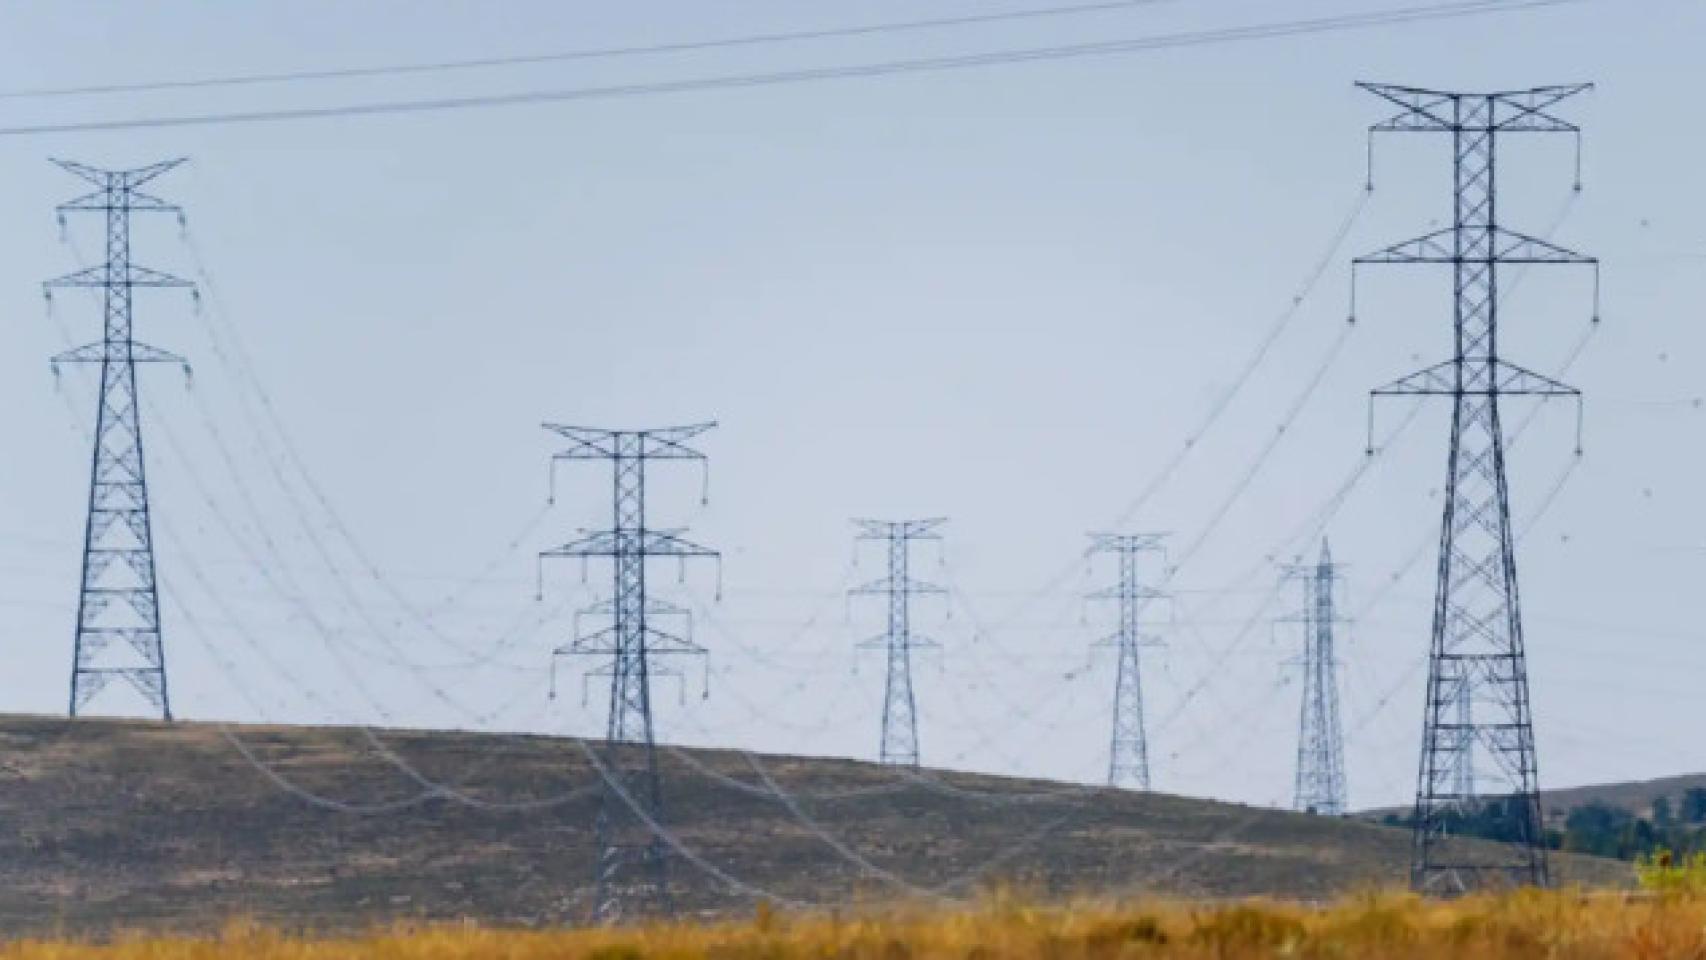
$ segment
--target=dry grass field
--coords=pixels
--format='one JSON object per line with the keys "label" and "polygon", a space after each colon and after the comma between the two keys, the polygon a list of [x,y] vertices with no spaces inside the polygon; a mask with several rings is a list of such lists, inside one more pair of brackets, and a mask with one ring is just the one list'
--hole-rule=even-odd
{"label": "dry grass field", "polygon": [[120,939],[100,944],[45,940],[17,942],[0,948],[0,960],[212,960],[219,957],[264,960],[459,960],[465,958],[629,960],[643,958],[829,958],[997,960],[1008,958],[1161,958],[1233,960],[1272,957],[1434,960],[1669,958],[1706,956],[1706,897],[1690,894],[1643,896],[1630,893],[1523,892],[1440,903],[1399,895],[1365,895],[1318,908],[1256,900],[1209,906],[1179,902],[1084,903],[1047,908],[1021,898],[993,896],[969,908],[950,911],[900,908],[860,915],[786,915],[761,908],[746,920],[631,928],[527,931],[461,927],[430,927],[333,938],[295,938],[236,924],[217,937]]}

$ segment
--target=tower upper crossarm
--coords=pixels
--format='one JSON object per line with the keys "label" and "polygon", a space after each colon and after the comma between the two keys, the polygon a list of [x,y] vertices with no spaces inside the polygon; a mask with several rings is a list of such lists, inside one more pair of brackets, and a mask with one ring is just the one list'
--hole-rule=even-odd
{"label": "tower upper crossarm", "polygon": [[[1371,127],[1371,132],[1431,132],[1454,131],[1485,132],[1579,132],[1578,127],[1547,112],[1553,106],[1564,100],[1593,89],[1591,84],[1570,84],[1539,87],[1527,90],[1475,94],[1441,91],[1399,85],[1361,82],[1357,86],[1401,108],[1401,112]],[[1489,109],[1466,111],[1461,109],[1465,101],[1482,101]]]}
{"label": "tower upper crossarm", "polygon": [[100,187],[115,187],[132,188],[142,185],[187,162],[188,157],[180,157],[125,171],[111,171],[95,168],[79,162],[54,158],[49,161],[63,170]]}
{"label": "tower upper crossarm", "polygon": [[638,457],[646,459],[680,459],[705,460],[704,454],[685,445],[685,441],[716,427],[715,421],[696,424],[635,431],[612,430],[551,423],[542,424],[545,428],[571,441],[573,445],[553,457],[559,460],[594,460],[621,457]]}

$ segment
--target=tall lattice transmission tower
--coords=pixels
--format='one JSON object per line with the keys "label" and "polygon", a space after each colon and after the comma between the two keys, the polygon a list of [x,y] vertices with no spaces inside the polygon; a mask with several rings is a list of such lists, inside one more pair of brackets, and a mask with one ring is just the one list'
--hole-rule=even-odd
{"label": "tall lattice transmission tower", "polygon": [[943,587],[913,578],[910,574],[910,544],[919,541],[940,541],[939,527],[946,522],[945,517],[893,522],[861,519],[853,521],[860,529],[858,541],[882,541],[887,547],[887,576],[849,590],[850,596],[877,595],[887,600],[887,630],[883,635],[860,643],[861,648],[882,648],[886,655],[885,690],[879,758],[883,764],[917,767],[920,761],[916,700],[912,678],[912,651],[935,647],[937,643],[915,633],[911,627],[911,597],[947,593]]}
{"label": "tall lattice transmission tower", "polygon": [[170,213],[182,218],[181,208],[138,189],[185,161],[179,158],[132,170],[110,171],[58,159],[54,164],[93,185],[95,190],[58,206],[62,224],[66,213],[93,212],[105,215],[105,262],[44,283],[46,295],[59,288],[88,288],[102,291],[103,338],[52,358],[56,372],[60,363],[99,364],[100,379],[68,710],[73,717],[115,679],[129,684],[169,721],[172,715],[167,680],[136,371],[137,363],[168,362],[189,366],[182,358],[136,340],[133,335],[133,297],[138,288],[185,288],[194,293],[193,283],[131,262],[131,218],[133,213]]}
{"label": "tall lattice transmission tower", "polygon": [[607,620],[603,627],[579,635],[564,652],[608,659],[593,675],[610,678],[609,709],[600,762],[605,785],[595,824],[597,856],[593,913],[597,922],[612,923],[631,912],[669,913],[672,909],[667,880],[667,847],[663,835],[664,807],[655,751],[651,678],[661,672],[652,662],[658,656],[703,653],[691,641],[653,626],[653,618],[674,615],[677,609],[648,597],[648,561],[653,558],[719,558],[718,552],[681,538],[679,530],[649,527],[646,509],[647,465],[654,460],[707,461],[705,456],[686,442],[716,425],[706,424],[629,431],[546,424],[546,428],[572,443],[553,457],[553,468],[562,461],[609,461],[613,477],[612,525],[542,554],[540,560],[609,558],[612,568],[612,593],[608,601],[594,606],[589,613]]}
{"label": "tall lattice transmission tower", "polygon": [[[1508,264],[1573,264],[1594,266],[1597,320],[1597,260],[1499,225],[1496,148],[1504,134],[1565,133],[1576,137],[1579,190],[1580,130],[1553,112],[1559,104],[1592,88],[1584,84],[1505,92],[1462,93],[1363,83],[1362,88],[1398,107],[1400,112],[1372,128],[1370,133],[1447,133],[1453,141],[1453,225],[1360,258],[1354,264],[1450,264],[1454,272],[1453,357],[1376,390],[1373,396],[1446,396],[1454,402],[1413,835],[1412,886],[1423,893],[1451,893],[1499,884],[1548,884],[1549,877],[1543,837],[1536,758],[1510,511],[1500,398],[1512,395],[1571,398],[1577,401],[1579,454],[1580,391],[1504,360],[1499,339],[1500,269]],[[1472,820],[1510,842],[1499,844],[1468,842],[1464,827]]]}
{"label": "tall lattice transmission tower", "polygon": [[1088,594],[1089,599],[1117,603],[1117,631],[1094,645],[1115,650],[1117,661],[1110,740],[1108,785],[1144,791],[1151,789],[1142,689],[1140,651],[1142,647],[1159,645],[1156,639],[1142,633],[1143,612],[1149,604],[1165,598],[1166,594],[1140,583],[1139,565],[1142,555],[1162,553],[1166,534],[1132,534],[1092,533],[1087,555],[1109,554],[1118,558],[1118,580],[1112,585]]}
{"label": "tall lattice transmission tower", "polygon": [[1342,732],[1340,723],[1335,646],[1335,627],[1341,622],[1335,610],[1335,589],[1340,579],[1339,568],[1332,560],[1327,543],[1323,541],[1319,560],[1312,564],[1300,562],[1285,566],[1284,578],[1302,585],[1302,608],[1286,620],[1300,625],[1304,635],[1303,656],[1292,662],[1303,670],[1298,749],[1294,791],[1294,810],[1338,817],[1347,811],[1347,797]]}

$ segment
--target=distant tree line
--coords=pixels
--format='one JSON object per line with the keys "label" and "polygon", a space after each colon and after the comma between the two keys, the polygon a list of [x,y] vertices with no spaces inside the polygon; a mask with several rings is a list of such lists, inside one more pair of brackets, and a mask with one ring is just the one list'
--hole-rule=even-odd
{"label": "distant tree line", "polygon": [[[1649,816],[1644,817],[1602,801],[1593,801],[1569,808],[1564,815],[1562,828],[1546,828],[1544,838],[1547,846],[1553,849],[1632,861],[1664,849],[1682,855],[1706,851],[1706,787],[1690,787],[1677,798],[1661,797],[1652,802]],[[1452,834],[1510,842],[1521,839],[1514,803],[1505,797],[1485,801],[1466,811],[1446,815],[1445,825]],[[1388,826],[1413,827],[1413,815],[1389,814],[1382,819]]]}

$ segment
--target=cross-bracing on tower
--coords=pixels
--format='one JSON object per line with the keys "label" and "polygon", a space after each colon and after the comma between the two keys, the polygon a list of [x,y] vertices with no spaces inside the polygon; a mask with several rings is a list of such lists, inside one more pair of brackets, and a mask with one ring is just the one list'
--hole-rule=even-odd
{"label": "cross-bracing on tower", "polygon": [[665,814],[655,752],[651,678],[668,670],[653,664],[656,657],[703,654],[689,638],[659,629],[653,619],[676,616],[679,609],[648,597],[648,561],[653,558],[719,558],[719,553],[680,537],[680,530],[649,527],[646,505],[647,463],[660,460],[706,461],[705,455],[685,443],[716,425],[707,423],[649,430],[625,431],[547,424],[545,428],[571,441],[571,446],[553,456],[553,468],[563,461],[609,461],[613,478],[612,526],[540,554],[543,560],[608,558],[612,565],[612,595],[590,609],[590,615],[607,620],[604,626],[580,635],[553,653],[603,657],[608,663],[592,672],[610,680],[609,708],[603,749],[604,789],[595,824],[597,851],[593,918],[607,924],[635,912],[670,913],[665,841],[658,831]]}
{"label": "cross-bracing on tower", "polygon": [[1130,534],[1092,533],[1087,555],[1111,554],[1118,558],[1119,577],[1115,584],[1088,594],[1089,599],[1117,603],[1117,632],[1097,642],[1094,646],[1116,650],[1117,663],[1111,725],[1108,782],[1110,786],[1142,790],[1151,788],[1142,688],[1140,648],[1159,645],[1158,640],[1142,633],[1143,613],[1151,603],[1165,599],[1166,594],[1140,583],[1139,560],[1145,554],[1162,554],[1166,534]]}
{"label": "cross-bracing on tower", "polygon": [[105,262],[44,283],[46,295],[59,288],[88,288],[102,291],[103,338],[53,357],[54,368],[63,363],[99,364],[100,380],[69,698],[69,714],[74,716],[115,679],[131,685],[168,721],[172,717],[166,670],[136,371],[136,363],[167,362],[188,366],[183,358],[136,340],[133,335],[133,298],[137,288],[185,288],[195,293],[191,282],[132,263],[130,227],[132,213],[170,213],[182,218],[181,208],[138,189],[185,161],[177,159],[131,170],[109,171],[58,159],[55,164],[97,188],[57,207],[62,224],[68,212],[102,213],[105,223]]}
{"label": "cross-bracing on tower", "polygon": [[858,541],[882,541],[886,546],[888,575],[848,591],[850,596],[879,595],[887,600],[887,630],[883,635],[860,643],[861,648],[882,648],[886,655],[885,688],[879,760],[884,764],[918,767],[920,760],[916,702],[912,678],[912,651],[938,646],[935,642],[914,633],[911,627],[911,597],[947,593],[942,587],[910,577],[910,545],[917,541],[942,539],[937,530],[946,521],[945,517],[893,522],[860,519],[854,521],[859,528]]}
{"label": "cross-bracing on tower", "polygon": [[[1585,84],[1496,93],[1459,93],[1366,83],[1361,87],[1401,109],[1370,132],[1449,133],[1453,142],[1454,216],[1451,226],[1357,259],[1354,264],[1451,264],[1454,271],[1454,356],[1372,392],[1376,396],[1446,396],[1454,402],[1413,832],[1412,887],[1421,892],[1447,894],[1494,885],[1548,883],[1523,631],[1519,601],[1500,396],[1566,397],[1577,401],[1579,454],[1580,391],[1502,359],[1498,325],[1500,267],[1509,264],[1569,264],[1594,266],[1597,321],[1597,260],[1498,224],[1496,144],[1504,133],[1565,133],[1576,137],[1579,190],[1579,128],[1552,113],[1555,106],[1592,88]],[[1497,844],[1466,840],[1464,826],[1473,819],[1510,842]]]}
{"label": "cross-bracing on tower", "polygon": [[1323,541],[1319,560],[1313,564],[1300,561],[1283,567],[1284,578],[1302,585],[1302,606],[1297,614],[1283,619],[1302,627],[1304,648],[1302,657],[1292,662],[1303,670],[1303,679],[1293,808],[1298,811],[1333,816],[1343,815],[1347,808],[1347,791],[1338,698],[1335,628],[1341,621],[1336,615],[1335,590],[1340,578],[1338,565],[1332,562],[1327,542]]}

